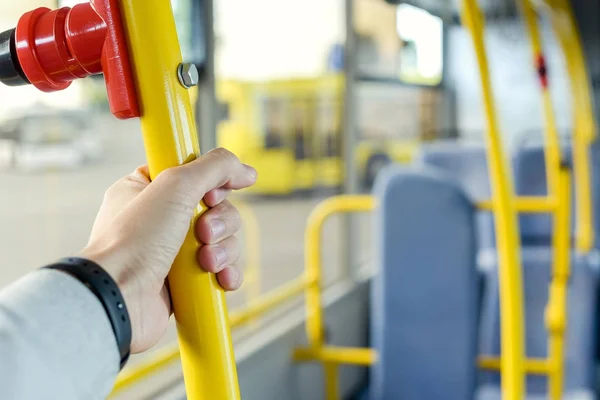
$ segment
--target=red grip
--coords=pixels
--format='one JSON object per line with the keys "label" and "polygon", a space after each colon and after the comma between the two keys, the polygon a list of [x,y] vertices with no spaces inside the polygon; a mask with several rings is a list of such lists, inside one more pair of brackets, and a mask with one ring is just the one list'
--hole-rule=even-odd
{"label": "red grip", "polygon": [[118,0],[91,0],[91,5],[102,18],[107,26],[107,34],[102,53],[101,61],[108,93],[108,97],[111,111],[117,118],[123,119],[139,117],[140,113],[136,94],[131,65],[128,55],[128,50],[119,7]]}
{"label": "red grip", "polygon": [[93,74],[104,73],[111,112],[118,118],[123,119],[136,117],[140,115],[124,31],[117,0],[92,0],[91,4],[78,4],[71,9],[67,7],[52,11],[47,8],[39,8],[23,15],[19,21],[15,34],[17,55],[24,73],[30,82],[40,90],[48,92],[62,90],[68,87],[73,80],[86,77]]}

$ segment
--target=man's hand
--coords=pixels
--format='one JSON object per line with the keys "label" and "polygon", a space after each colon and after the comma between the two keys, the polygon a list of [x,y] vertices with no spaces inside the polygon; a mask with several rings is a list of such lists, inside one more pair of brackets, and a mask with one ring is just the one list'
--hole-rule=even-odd
{"label": "man's hand", "polygon": [[235,235],[241,226],[240,217],[237,211],[226,199],[232,190],[239,190],[253,185],[256,180],[256,170],[239,162],[236,156],[224,149],[217,149],[188,164],[164,171],[151,183],[147,167],[141,167],[109,188],[95,222],[89,243],[79,255],[100,264],[117,282],[125,298],[133,329],[132,353],[140,353],[150,348],[164,335],[171,312],[171,303],[165,281],[173,262],[183,243],[196,207],[203,198],[210,209],[196,220],[195,231],[198,241],[204,244],[197,252],[197,261],[206,271],[216,273],[219,282],[225,290],[237,290],[242,282],[242,274],[236,267],[240,249]]}

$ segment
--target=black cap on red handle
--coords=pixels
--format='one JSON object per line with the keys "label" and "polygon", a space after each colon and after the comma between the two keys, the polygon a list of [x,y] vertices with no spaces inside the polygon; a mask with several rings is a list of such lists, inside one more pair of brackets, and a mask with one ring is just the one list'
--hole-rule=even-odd
{"label": "black cap on red handle", "polygon": [[6,85],[11,86],[16,86],[25,85],[30,83],[23,72],[16,53],[15,40],[15,28],[1,33],[0,34],[0,81]]}

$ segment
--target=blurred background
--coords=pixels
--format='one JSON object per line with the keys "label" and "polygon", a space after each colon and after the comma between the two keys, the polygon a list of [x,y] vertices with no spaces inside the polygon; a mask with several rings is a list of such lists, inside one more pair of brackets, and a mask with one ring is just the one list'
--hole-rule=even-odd
{"label": "blurred background", "polygon": [[[298,277],[304,269],[304,231],[309,213],[321,199],[336,193],[369,193],[379,170],[391,163],[408,164],[423,143],[444,140],[482,142],[485,123],[475,60],[467,32],[458,24],[458,11],[453,1],[413,0],[396,6],[381,0],[212,0],[209,8],[204,0],[172,0],[184,59],[198,64],[203,84],[191,93],[196,109],[203,152],[215,146],[225,146],[259,171],[258,185],[233,197],[242,212],[244,255],[239,265],[246,275],[246,284],[238,293],[227,295],[230,309],[241,307],[257,296]],[[47,94],[30,87],[9,88],[0,84],[0,288],[31,270],[84,247],[104,192],[110,184],[146,162],[138,120],[118,121],[109,113],[103,77],[95,77],[74,82],[68,90]],[[488,22],[486,37],[505,145],[541,140],[543,121],[527,38],[513,1],[490,0],[484,3]],[[326,225],[324,264],[327,285],[334,285],[370,267],[372,242],[369,216],[332,218]],[[563,59],[546,21],[542,22],[557,119],[561,132],[569,132],[571,111]],[[13,27],[24,12],[43,5],[52,8],[73,5],[76,1],[24,0],[0,3],[0,32]],[[160,398],[181,389],[178,366],[144,386],[124,394],[124,398]],[[261,328],[273,315],[235,332],[236,341]],[[174,327],[156,349],[175,341]],[[597,74],[599,61],[591,69]]]}

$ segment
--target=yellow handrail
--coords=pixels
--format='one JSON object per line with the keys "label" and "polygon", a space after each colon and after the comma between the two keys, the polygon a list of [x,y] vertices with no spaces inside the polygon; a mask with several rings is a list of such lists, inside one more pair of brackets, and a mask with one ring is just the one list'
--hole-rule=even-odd
{"label": "yellow handrail", "polygon": [[[530,374],[543,375],[549,374],[551,368],[550,364],[547,359],[527,359],[525,362],[525,368],[526,372]],[[501,362],[499,358],[483,356],[478,358],[478,363],[479,368],[483,369],[494,370],[501,370]]]}
{"label": "yellow handrail", "polygon": [[[362,211],[371,211],[375,206],[375,200],[372,196],[358,195],[343,195],[327,199],[314,209],[309,219],[306,231],[305,256],[305,272],[301,277],[254,300],[245,307],[239,310],[233,310],[229,316],[230,325],[234,328],[249,322],[268,311],[280,306],[282,302],[290,300],[306,291],[307,295],[307,330],[318,333],[317,343],[323,343],[321,299],[320,244],[322,227],[329,216],[337,212]],[[129,369],[124,370],[118,378],[112,394],[114,395],[148,375],[157,371],[162,367],[178,360],[179,350],[176,346]],[[299,350],[298,357],[306,359],[313,356],[319,359],[338,364],[343,363],[362,364],[373,361],[376,355],[372,349],[329,348],[321,346],[311,346],[308,351]],[[318,306],[318,310],[313,309]]]}
{"label": "yellow handrail", "polygon": [[[245,307],[238,310],[234,310],[229,314],[230,327],[236,328],[244,325],[254,320],[265,313],[279,307],[283,303],[301,295],[309,286],[306,277],[302,276],[294,280],[255,299],[252,303]],[[123,370],[117,378],[115,385],[111,394],[113,396],[137,383],[141,380],[178,360],[180,355],[179,347],[176,343],[173,345],[169,345],[136,364]]]}
{"label": "yellow handrail", "polygon": [[[514,206],[517,212],[524,213],[547,213],[556,209],[556,199],[551,197],[541,196],[531,197],[522,196],[514,198]],[[476,207],[481,210],[493,211],[493,200],[484,200],[477,203]]]}
{"label": "yellow handrail", "polygon": [[476,0],[462,0],[462,14],[464,23],[470,33],[476,54],[483,93],[483,100],[487,121],[488,158],[490,169],[493,208],[499,257],[500,305],[501,312],[502,386],[502,395],[511,400],[523,399],[524,391],[525,360],[524,353],[524,329],[522,275],[519,248],[518,224],[510,169],[503,153],[495,109],[484,41],[484,18]]}
{"label": "yellow handrail", "polygon": [[141,380],[146,378],[171,364],[179,359],[180,355],[178,342],[174,343],[156,351],[136,365],[124,369],[118,378],[112,391],[111,396],[112,396],[136,384]]}
{"label": "yellow handrail", "polygon": [[306,305],[307,315],[306,326],[308,341],[308,347],[295,349],[293,355],[295,360],[300,362],[309,361],[318,361],[324,364],[325,376],[325,382],[326,400],[339,400],[338,376],[337,371],[339,364],[353,364],[370,365],[376,360],[376,354],[374,350],[366,348],[342,348],[325,346],[325,338],[323,326],[323,313],[321,297],[323,286],[321,270],[321,236],[324,224],[330,216],[337,213],[352,212],[365,212],[372,211],[376,206],[376,200],[373,196],[365,195],[342,195],[329,198],[321,202],[313,211],[309,217],[305,235],[305,275],[309,284],[306,293]]}
{"label": "yellow handrail", "polygon": [[550,364],[549,394],[551,399],[558,400],[563,397],[564,377],[564,352],[567,318],[567,291],[570,269],[571,251],[570,247],[571,195],[571,171],[566,167],[559,170],[557,186],[557,192],[559,206],[554,219],[553,244],[554,259],[553,274],[549,290],[548,303],[546,310],[546,324],[549,335],[549,352],[548,356]]}
{"label": "yellow handrail", "polygon": [[583,253],[589,252],[594,245],[595,235],[592,219],[591,180],[589,147],[596,138],[596,124],[593,109],[589,77],[587,71],[581,42],[578,32],[577,24],[569,0],[544,0],[546,8],[549,12],[553,28],[563,52],[569,78],[572,96],[573,126],[573,150],[576,202],[577,249]]}
{"label": "yellow handrail", "polygon": [[541,88],[545,125],[545,152],[547,183],[547,198],[553,202],[555,206],[552,211],[553,231],[552,237],[553,251],[553,258],[552,279],[549,290],[549,296],[547,313],[553,317],[545,319],[548,330],[549,351],[548,358],[548,391],[550,399],[559,400],[562,396],[564,383],[564,345],[566,326],[566,302],[561,299],[566,298],[567,284],[570,266],[570,173],[569,168],[561,168],[561,159],[560,142],[555,120],[552,100],[548,83],[548,73],[542,46],[542,41],[535,8],[530,0],[518,0],[530,38],[534,64],[537,70]]}
{"label": "yellow handrail", "polygon": [[[200,150],[188,91],[179,81],[177,72],[182,59],[171,3],[163,0],[119,0],[133,67],[136,89],[142,112],[140,120],[151,177],[155,178],[161,171],[182,164],[191,156],[200,156]],[[214,274],[202,272],[195,263],[197,245],[195,235],[190,230],[169,276],[173,304],[179,339],[187,396],[190,400],[214,398],[226,400],[238,400],[240,396],[224,292],[218,283]],[[206,207],[199,206],[196,213],[202,213]]]}
{"label": "yellow handrail", "polygon": [[335,213],[350,212],[362,212],[374,210],[375,204],[375,197],[364,195],[341,195],[329,198],[320,203],[312,212],[309,217],[305,235],[305,274],[310,285],[306,293],[306,304],[307,316],[306,327],[309,344],[311,348],[320,348],[324,343],[324,336],[321,297],[322,284],[321,263],[321,248],[320,244],[322,228],[326,220]]}

